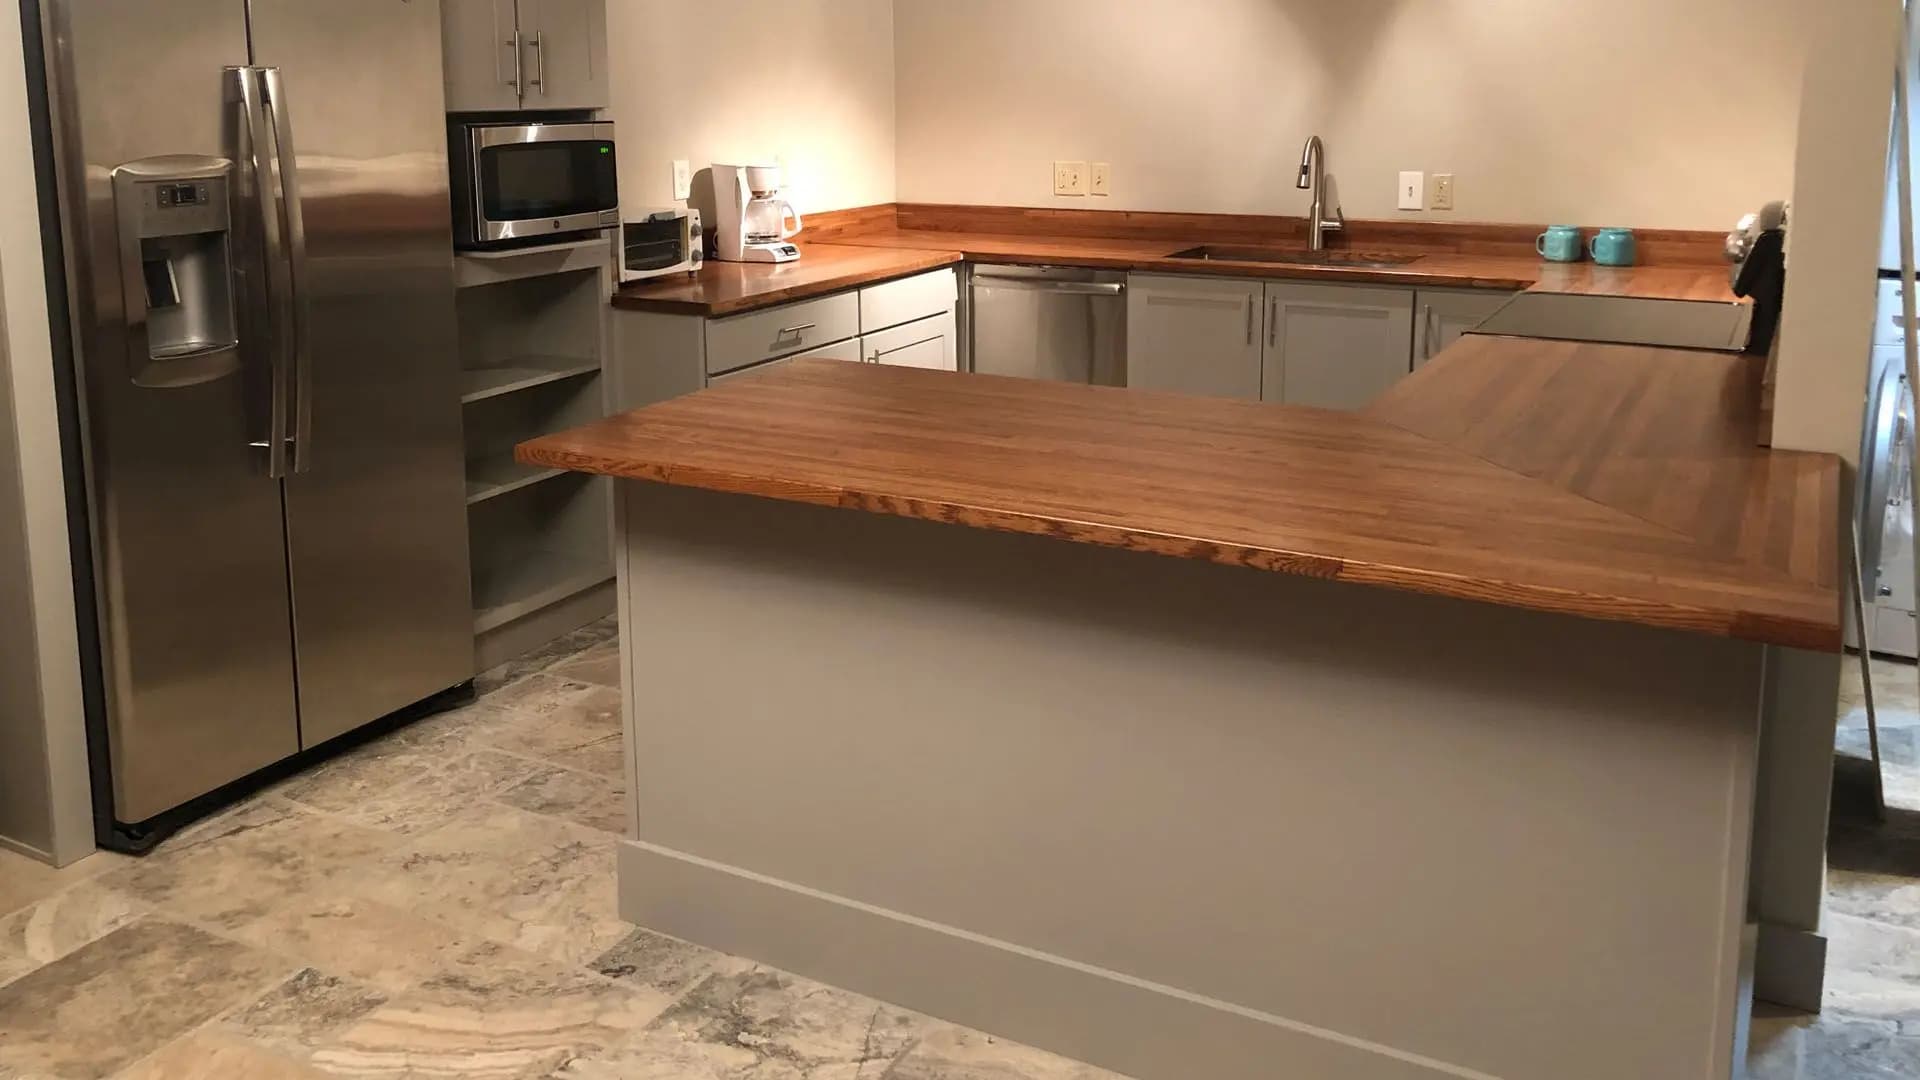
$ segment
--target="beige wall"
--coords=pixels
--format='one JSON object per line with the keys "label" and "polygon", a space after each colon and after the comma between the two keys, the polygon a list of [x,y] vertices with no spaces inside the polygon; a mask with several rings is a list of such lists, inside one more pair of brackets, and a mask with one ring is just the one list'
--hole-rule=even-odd
{"label": "beige wall", "polygon": [[893,202],[895,138],[892,0],[704,0],[698,4],[663,0],[612,0],[608,5],[612,117],[618,126],[622,202],[628,211],[672,203],[671,162],[680,157],[702,171],[715,161],[743,162],[784,157],[794,203],[803,212]]}
{"label": "beige wall", "polygon": [[[1400,169],[1456,174],[1456,219],[1717,228],[1791,190],[1802,44],[1807,27],[1838,5],[1781,0],[1186,0],[898,0],[895,13],[899,128],[898,178],[901,200],[1181,211],[1304,213],[1308,199],[1293,186],[1303,140],[1321,133],[1345,211],[1355,217],[1393,217]],[[1050,191],[1053,159],[1109,161],[1115,170],[1112,198],[1055,198]]]}
{"label": "beige wall", "polygon": [[22,575],[27,588],[0,596],[0,648],[11,654],[0,670],[0,679],[12,681],[24,667],[35,671],[38,683],[31,694],[14,685],[0,695],[0,759],[14,758],[0,774],[0,786],[29,770],[39,808],[0,821],[0,841],[63,864],[93,851],[91,812],[74,606],[46,293],[42,263],[18,19],[0,19],[0,268],[0,316],[5,338],[0,377],[9,384],[0,401],[0,424],[13,428],[12,457],[0,449],[0,471],[13,470],[12,481],[0,481],[0,529],[16,531],[0,541],[0,575]]}

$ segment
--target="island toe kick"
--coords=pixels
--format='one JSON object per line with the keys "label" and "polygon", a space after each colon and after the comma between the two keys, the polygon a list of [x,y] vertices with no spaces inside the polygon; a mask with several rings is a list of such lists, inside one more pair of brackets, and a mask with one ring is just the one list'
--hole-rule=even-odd
{"label": "island toe kick", "polygon": [[1742,1057],[1751,936],[1745,924],[1763,645],[748,496],[620,480],[620,580],[636,834],[620,852],[620,910],[633,922],[1149,1080],[1430,1080],[1444,1076],[1512,1080],[1726,1080]]}

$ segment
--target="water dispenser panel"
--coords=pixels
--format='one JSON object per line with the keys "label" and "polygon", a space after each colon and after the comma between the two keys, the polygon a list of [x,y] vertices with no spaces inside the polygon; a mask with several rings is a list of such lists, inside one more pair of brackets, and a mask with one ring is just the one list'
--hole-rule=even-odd
{"label": "water dispenser panel", "polygon": [[236,324],[229,189],[232,165],[225,159],[168,155],[127,163],[113,171],[129,348],[129,374],[136,384],[159,387],[192,385],[225,376],[240,369]]}

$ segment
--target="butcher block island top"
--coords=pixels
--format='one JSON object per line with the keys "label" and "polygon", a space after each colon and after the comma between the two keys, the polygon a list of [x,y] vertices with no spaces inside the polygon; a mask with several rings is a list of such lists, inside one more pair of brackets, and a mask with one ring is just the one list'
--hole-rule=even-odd
{"label": "butcher block island top", "polygon": [[1360,413],[830,361],[803,361],[520,445],[516,456],[528,464],[1049,537],[1069,541],[1823,651],[1839,650],[1839,461],[1834,456],[1756,448],[1759,359],[1710,353],[1469,336]]}

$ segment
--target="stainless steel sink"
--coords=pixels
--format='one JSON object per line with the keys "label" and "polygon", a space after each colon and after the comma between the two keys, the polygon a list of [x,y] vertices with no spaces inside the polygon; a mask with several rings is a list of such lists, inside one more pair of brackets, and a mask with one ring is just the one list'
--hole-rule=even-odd
{"label": "stainless steel sink", "polygon": [[1224,261],[1372,269],[1403,266],[1416,260],[1422,256],[1342,251],[1311,251],[1253,247],[1203,245],[1172,253],[1168,258],[1204,261]]}

